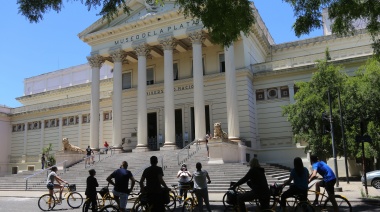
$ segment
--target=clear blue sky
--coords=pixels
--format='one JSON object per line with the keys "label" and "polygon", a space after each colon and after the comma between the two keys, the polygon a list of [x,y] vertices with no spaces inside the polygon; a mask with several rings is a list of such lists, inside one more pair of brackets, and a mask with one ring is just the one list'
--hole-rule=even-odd
{"label": "clear blue sky", "polygon": [[[6,105],[10,107],[18,107],[22,105],[14,98],[23,96],[24,79],[30,77],[81,64],[87,63],[86,57],[90,52],[90,47],[76,36],[76,35],[101,17],[96,16],[96,11],[87,11],[87,8],[78,1],[74,2],[63,0],[65,8],[58,14],[52,11],[48,12],[42,21],[36,24],[32,24],[23,16],[18,13],[18,6],[15,1],[6,0],[1,3],[0,12],[0,25],[1,29],[0,36],[0,65],[0,105]],[[318,30],[313,32],[308,36],[297,38],[294,34],[291,27],[294,22],[293,12],[292,8],[281,0],[254,0],[255,4],[258,9],[272,36],[277,44],[322,35],[322,30]]]}

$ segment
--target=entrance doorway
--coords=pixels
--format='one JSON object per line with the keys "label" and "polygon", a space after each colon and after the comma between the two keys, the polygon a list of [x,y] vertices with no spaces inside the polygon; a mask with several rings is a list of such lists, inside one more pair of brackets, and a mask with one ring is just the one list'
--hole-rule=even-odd
{"label": "entrance doorway", "polygon": [[[210,134],[210,116],[209,105],[205,105],[205,121],[206,133]],[[191,138],[192,142],[195,138],[195,126],[194,111],[194,107],[191,107]],[[205,136],[207,135],[202,135]]]}
{"label": "entrance doorway", "polygon": [[182,148],[184,147],[183,137],[183,133],[182,116],[182,109],[176,109],[175,112],[175,142],[177,147]]}
{"label": "entrance doorway", "polygon": [[147,116],[147,125],[148,143],[147,141],[148,149],[151,150],[158,150],[157,139],[157,113],[155,112],[153,113],[148,113]]}

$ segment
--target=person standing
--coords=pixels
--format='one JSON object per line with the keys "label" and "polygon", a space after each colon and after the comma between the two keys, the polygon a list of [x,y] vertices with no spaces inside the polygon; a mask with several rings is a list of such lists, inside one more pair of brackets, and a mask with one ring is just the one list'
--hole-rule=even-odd
{"label": "person standing", "polygon": [[286,199],[295,195],[301,195],[301,197],[307,198],[308,184],[309,172],[307,168],[303,166],[303,163],[301,158],[297,157],[294,160],[294,169],[292,169],[288,180],[285,181],[283,185],[284,186],[290,184],[294,179],[294,184],[290,186],[290,187],[287,191],[283,192],[281,196],[280,205],[282,209],[282,212],[286,212],[287,211],[286,206]]}
{"label": "person standing", "polygon": [[90,147],[89,145],[87,149],[86,147],[86,162],[89,166],[90,165],[92,156],[90,155],[95,153],[93,151]]}
{"label": "person standing", "polygon": [[44,169],[46,161],[45,154],[43,153],[41,158],[41,162],[42,168],[40,169]]}
{"label": "person standing", "polygon": [[261,209],[268,209],[270,200],[270,192],[266,177],[264,168],[260,167],[258,159],[254,158],[249,162],[250,169],[247,174],[231,187],[235,191],[236,187],[245,183],[249,180],[253,183],[251,185],[252,190],[238,195],[237,200],[239,207],[239,211],[246,211],[245,202],[252,201],[255,197],[259,198]]}
{"label": "person standing", "polygon": [[[122,212],[126,211],[126,207],[129,194],[133,189],[135,184],[135,180],[132,174],[128,169],[127,171],[128,165],[127,161],[123,161],[121,167],[113,172],[110,176],[108,176],[106,180],[112,185],[114,185],[114,188],[112,192],[113,192],[115,200],[118,204],[120,209]],[[128,190],[129,180],[131,180],[131,188],[129,189]],[[113,177],[115,180],[115,182],[112,181]]]}
{"label": "person standing", "polygon": [[[152,156],[150,159],[151,166],[145,169],[141,177],[140,182],[141,193],[147,193],[148,197],[148,200],[149,204],[153,205],[152,211],[157,212],[164,212],[165,208],[163,196],[163,190],[161,189],[161,185],[166,189],[170,190],[163,179],[164,174],[162,168],[158,166],[157,167],[158,159],[156,156]],[[144,182],[146,179],[146,189],[144,183]]]}
{"label": "person standing", "polygon": [[88,198],[90,203],[86,205],[85,210],[83,211],[87,212],[88,212],[88,210],[91,202],[92,207],[92,211],[95,212],[97,211],[97,203],[96,198],[97,194],[96,187],[100,186],[99,185],[96,178],[95,179],[96,172],[94,169],[90,169],[89,172],[90,176],[87,178],[86,183],[86,187],[85,194],[87,198]]}
{"label": "person standing", "polygon": [[179,189],[181,198],[179,201],[180,205],[182,201],[182,196],[184,196],[184,201],[187,197],[187,190],[191,189],[190,188],[190,181],[192,176],[190,172],[187,170],[187,166],[186,164],[182,164],[181,168],[178,172],[177,174],[177,178],[179,178]]}
{"label": "person standing", "polygon": [[[109,146],[108,142],[106,141],[104,141],[105,154],[106,153],[107,154]],[[111,154],[112,154],[112,153],[111,152]]]}
{"label": "person standing", "polygon": [[206,134],[205,140],[206,142],[207,158],[209,158],[209,149],[208,142],[210,138],[209,134]]}
{"label": "person standing", "polygon": [[199,162],[196,163],[196,168],[197,170],[193,173],[194,185],[195,192],[198,202],[198,209],[199,211],[203,211],[203,200],[205,204],[208,212],[211,212],[211,208],[210,208],[208,191],[207,184],[210,184],[211,182],[210,178],[207,171],[206,170],[202,170],[202,164]]}
{"label": "person standing", "polygon": [[338,206],[335,198],[334,187],[335,184],[337,179],[334,173],[330,167],[324,162],[323,161],[319,161],[318,157],[316,155],[312,155],[311,157],[310,155],[310,163],[311,161],[313,171],[309,178],[309,182],[313,180],[317,173],[319,173],[323,178],[323,180],[316,183],[316,194],[315,199],[313,203],[313,205],[318,205],[318,200],[320,189],[320,187],[324,187],[328,194],[334,209],[334,212],[338,212]]}

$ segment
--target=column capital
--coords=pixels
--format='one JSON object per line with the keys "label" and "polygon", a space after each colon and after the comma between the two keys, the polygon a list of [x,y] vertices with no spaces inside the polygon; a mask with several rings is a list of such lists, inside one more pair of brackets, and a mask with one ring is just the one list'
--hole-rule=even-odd
{"label": "column capital", "polygon": [[294,89],[294,86],[296,85],[292,84],[288,84],[288,88],[290,89]]}
{"label": "column capital", "polygon": [[120,49],[119,49],[112,51],[110,54],[110,55],[112,58],[114,62],[124,62],[127,56],[127,53],[124,51]]}
{"label": "column capital", "polygon": [[195,32],[188,33],[188,36],[192,43],[195,44],[201,44],[205,39],[205,37],[202,31],[193,31]]}
{"label": "column capital", "polygon": [[148,56],[150,52],[150,46],[146,44],[141,44],[137,46],[136,46],[133,48],[137,55],[140,56]]}
{"label": "column capital", "polygon": [[170,37],[162,39],[159,41],[162,46],[164,50],[172,50],[176,47],[177,43],[177,40],[176,39],[172,37]]}
{"label": "column capital", "polygon": [[88,56],[87,59],[89,63],[92,68],[100,68],[102,65],[103,62],[104,64],[105,58],[99,55],[94,55],[92,56]]}

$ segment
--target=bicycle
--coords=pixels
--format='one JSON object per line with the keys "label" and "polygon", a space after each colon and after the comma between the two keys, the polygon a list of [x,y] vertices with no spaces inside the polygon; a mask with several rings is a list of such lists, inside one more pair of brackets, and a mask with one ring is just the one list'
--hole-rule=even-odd
{"label": "bicycle", "polygon": [[[322,193],[314,190],[310,190],[310,189],[315,183],[319,181],[320,180],[314,180],[310,183],[309,184],[309,193],[317,194],[320,195],[320,199],[318,200],[318,204],[319,205],[315,206],[322,210],[330,212],[330,211],[334,211],[333,208],[333,206],[328,195],[327,193],[326,195],[326,190],[324,189]],[[340,212],[346,212],[344,211],[351,212],[352,212],[352,207],[350,203],[347,198],[341,195],[339,195],[335,194],[335,198]]]}
{"label": "bicycle", "polygon": [[[140,212],[145,211],[143,212],[148,212],[152,211],[153,205],[149,204],[148,197],[147,193],[143,193],[139,192],[139,194],[135,201],[131,210],[131,212]],[[165,204],[165,209],[168,211],[174,211],[175,209],[175,200],[173,196],[169,195],[170,201],[168,204]]]}
{"label": "bicycle", "polygon": [[[173,189],[170,192],[170,200],[171,200],[169,204],[166,205],[172,210],[173,212],[176,207],[177,200],[180,206],[181,204],[181,203],[183,195],[181,196],[179,193],[179,188],[178,184],[174,184],[172,185]],[[185,190],[185,192],[189,191],[193,187],[191,182],[187,185],[182,185],[181,188]]]}
{"label": "bicycle", "polygon": [[[109,191],[108,186],[109,188],[109,183],[107,186],[102,189],[102,190],[106,191],[103,193],[102,191],[98,191],[97,194],[96,198],[97,204],[97,210],[99,210],[104,207],[108,205],[113,205],[117,204],[115,200]],[[88,211],[92,211],[92,204],[89,199],[90,198],[87,198],[84,203],[82,208],[82,212],[85,212],[85,209],[88,204],[89,204],[89,206]],[[102,198],[99,198],[99,194],[100,196]]]}
{"label": "bicycle", "polygon": [[[78,208],[82,205],[83,201],[83,197],[80,193],[76,192],[76,185],[74,184],[65,184],[64,187],[66,190],[63,195],[63,197],[67,199],[67,203],[72,209]],[[60,199],[58,198],[57,193],[59,194],[60,191],[56,191],[52,194],[54,195],[49,194],[45,194],[40,197],[38,201],[38,204],[39,208],[43,211],[47,211],[52,210],[55,206],[56,204],[60,204],[62,203]]]}

